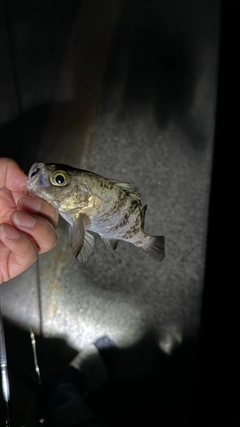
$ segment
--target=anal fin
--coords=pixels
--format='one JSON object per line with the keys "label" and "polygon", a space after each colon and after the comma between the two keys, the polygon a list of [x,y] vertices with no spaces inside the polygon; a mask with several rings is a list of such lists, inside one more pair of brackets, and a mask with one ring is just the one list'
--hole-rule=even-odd
{"label": "anal fin", "polygon": [[110,247],[114,250],[116,249],[119,241],[120,240],[114,239],[105,238],[105,237],[101,235],[101,237],[105,244]]}

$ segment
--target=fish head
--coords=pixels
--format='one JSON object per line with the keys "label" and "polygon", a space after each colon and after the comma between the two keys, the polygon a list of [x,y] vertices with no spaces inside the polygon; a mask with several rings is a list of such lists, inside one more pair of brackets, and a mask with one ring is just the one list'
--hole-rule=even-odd
{"label": "fish head", "polygon": [[28,173],[27,194],[30,195],[35,195],[46,200],[56,208],[66,210],[74,209],[76,206],[76,201],[74,195],[77,191],[76,190],[77,185],[75,169],[69,166],[60,164],[47,164],[38,162],[33,164]]}

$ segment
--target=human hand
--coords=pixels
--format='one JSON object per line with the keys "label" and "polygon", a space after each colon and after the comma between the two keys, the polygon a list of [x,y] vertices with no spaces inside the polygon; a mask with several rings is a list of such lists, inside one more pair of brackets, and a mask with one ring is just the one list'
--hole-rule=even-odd
{"label": "human hand", "polygon": [[53,248],[57,242],[57,238],[55,230],[58,223],[58,212],[49,204],[45,201],[36,197],[30,197],[25,195],[27,187],[27,177],[12,159],[0,158],[0,284],[13,278],[20,274],[36,261],[39,254],[46,252]]}

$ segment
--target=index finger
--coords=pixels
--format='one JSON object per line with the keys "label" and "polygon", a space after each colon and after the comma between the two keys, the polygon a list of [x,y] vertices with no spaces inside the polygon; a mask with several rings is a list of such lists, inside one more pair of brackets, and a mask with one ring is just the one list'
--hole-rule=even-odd
{"label": "index finger", "polygon": [[0,158],[0,188],[5,187],[12,191],[25,191],[27,187],[27,177],[24,173],[19,167],[17,163],[12,159],[8,158]]}
{"label": "index finger", "polygon": [[40,216],[46,219],[52,224],[54,228],[57,228],[59,218],[58,211],[51,205],[46,201],[37,197],[27,196],[28,195],[21,197],[21,198],[18,202],[17,207],[18,209],[28,213]]}

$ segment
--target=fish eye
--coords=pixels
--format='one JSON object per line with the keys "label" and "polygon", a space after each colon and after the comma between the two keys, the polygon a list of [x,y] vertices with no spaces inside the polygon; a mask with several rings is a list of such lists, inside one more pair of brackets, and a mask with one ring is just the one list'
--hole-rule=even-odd
{"label": "fish eye", "polygon": [[32,178],[36,175],[37,175],[40,170],[40,168],[38,168],[34,169],[34,170],[31,174],[31,178]]}
{"label": "fish eye", "polygon": [[70,178],[67,172],[60,170],[53,172],[50,177],[50,182],[55,186],[59,186],[59,187],[67,185],[70,181]]}

